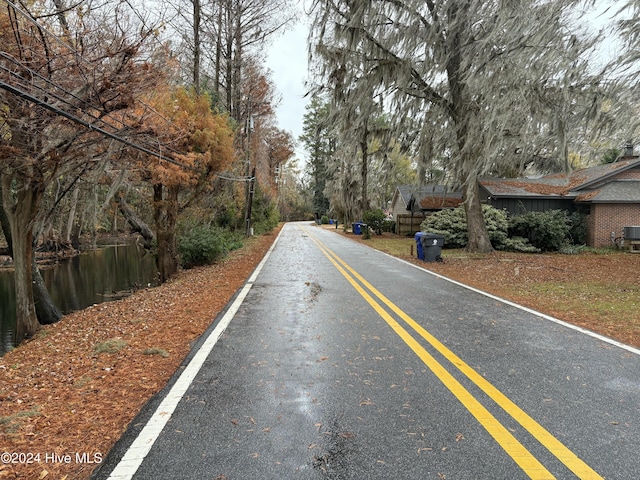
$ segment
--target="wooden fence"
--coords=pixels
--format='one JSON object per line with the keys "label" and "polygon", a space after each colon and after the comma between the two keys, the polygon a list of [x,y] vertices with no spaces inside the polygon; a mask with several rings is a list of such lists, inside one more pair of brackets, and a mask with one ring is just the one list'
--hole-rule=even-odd
{"label": "wooden fence", "polygon": [[396,233],[400,235],[412,235],[419,231],[420,231],[420,225],[424,220],[424,216],[420,214],[414,214],[413,216],[410,214],[398,214],[396,220]]}

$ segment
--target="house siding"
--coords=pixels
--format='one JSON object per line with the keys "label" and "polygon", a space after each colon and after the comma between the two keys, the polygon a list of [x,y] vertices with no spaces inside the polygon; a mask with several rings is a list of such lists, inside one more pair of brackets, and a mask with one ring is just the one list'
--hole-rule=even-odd
{"label": "house siding", "polygon": [[544,212],[550,210],[565,210],[571,213],[577,209],[572,199],[568,200],[564,199],[540,199],[536,198],[532,199],[520,198],[492,198],[487,200],[487,203],[496,208],[501,210],[505,210],[510,214],[515,215],[530,212]]}
{"label": "house siding", "polygon": [[636,226],[640,225],[640,205],[636,204],[592,204],[590,214],[588,220],[588,245],[595,247],[612,247],[611,232],[615,232],[615,238],[622,237],[625,226]]}
{"label": "house siding", "polygon": [[397,216],[403,214],[407,214],[408,211],[403,201],[398,194],[394,199],[394,200],[391,207],[391,212],[390,212],[394,219],[395,220],[397,221]]}

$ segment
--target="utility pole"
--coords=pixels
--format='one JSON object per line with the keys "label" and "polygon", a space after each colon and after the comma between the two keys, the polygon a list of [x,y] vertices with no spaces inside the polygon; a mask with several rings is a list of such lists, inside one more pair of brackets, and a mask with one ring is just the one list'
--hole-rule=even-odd
{"label": "utility pole", "polygon": [[253,118],[251,115],[251,109],[249,108],[248,116],[246,122],[246,136],[247,142],[246,149],[245,172],[245,176],[247,179],[247,184],[245,190],[245,227],[246,229],[245,234],[248,238],[252,235],[251,220],[251,210],[254,192],[255,172],[255,167],[254,167],[250,178],[249,173],[251,169],[251,157],[250,153],[251,139],[251,133],[253,129]]}
{"label": "utility pole", "polygon": [[252,170],[251,177],[249,181],[249,192],[247,201],[246,218],[246,236],[249,237],[253,235],[253,229],[251,226],[251,215],[253,199],[255,187],[256,177],[256,170],[255,165]]}

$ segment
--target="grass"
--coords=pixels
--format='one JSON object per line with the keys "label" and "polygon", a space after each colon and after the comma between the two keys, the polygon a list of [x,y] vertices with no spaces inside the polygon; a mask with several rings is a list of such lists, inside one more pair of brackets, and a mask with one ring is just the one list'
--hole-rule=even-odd
{"label": "grass", "polygon": [[19,429],[22,423],[21,421],[23,418],[27,418],[35,416],[40,415],[40,407],[36,406],[29,410],[2,417],[0,417],[0,427],[5,434],[11,434],[16,433]]}
{"label": "grass", "polygon": [[113,339],[109,339],[105,341],[98,343],[94,348],[94,352],[97,354],[104,354],[102,353],[111,354],[118,352],[127,346],[127,342],[121,339],[115,338]]}
{"label": "grass", "polygon": [[637,310],[640,303],[640,286],[632,283],[618,284],[575,280],[575,282],[546,282],[533,284],[529,286],[519,286],[518,291],[519,295],[526,294],[534,298],[554,299],[554,308],[560,312],[584,313],[589,312],[612,318],[627,318],[629,313]]}
{"label": "grass", "polygon": [[148,348],[142,351],[143,355],[158,355],[164,358],[165,358],[169,357],[169,353],[164,349],[156,347],[152,348]]}
{"label": "grass", "polygon": [[376,249],[394,256],[407,256],[411,255],[411,247],[413,247],[413,251],[415,256],[416,245],[415,240],[411,237],[387,237],[385,236],[379,237],[373,234],[370,239],[367,239],[364,243]]}
{"label": "grass", "polygon": [[[372,235],[370,239],[364,240],[363,243],[390,255],[399,257],[416,256],[416,240],[412,237],[378,236]],[[462,249],[443,249],[442,252],[443,257],[456,258],[462,258],[483,257],[483,254],[472,254]]]}

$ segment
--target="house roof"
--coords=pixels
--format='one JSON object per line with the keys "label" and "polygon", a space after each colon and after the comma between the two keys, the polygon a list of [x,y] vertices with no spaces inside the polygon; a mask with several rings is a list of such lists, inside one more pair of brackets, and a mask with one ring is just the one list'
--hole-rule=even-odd
{"label": "house roof", "polygon": [[408,207],[412,198],[417,198],[421,199],[426,196],[431,195],[444,195],[447,191],[447,187],[443,185],[435,185],[431,184],[422,186],[414,185],[401,185],[397,187],[397,192],[404,203],[405,207]]}
{"label": "house roof", "polygon": [[613,181],[595,189],[585,190],[578,195],[575,200],[578,202],[605,203],[640,203],[640,181],[622,180],[618,181]]}
{"label": "house roof", "polygon": [[[626,170],[640,166],[640,158],[635,157],[608,164],[577,170],[567,175],[563,174],[553,174],[534,179],[529,178],[517,179],[494,179],[490,178],[480,180],[480,184],[492,197],[563,197],[576,199],[582,197],[582,201],[593,201],[601,193],[595,194],[589,188],[594,188],[599,184]],[[625,196],[630,196],[632,192],[628,191],[627,187],[618,186],[618,191],[613,188],[607,189],[606,195],[601,198],[614,198],[610,196],[625,189]],[[588,195],[593,195],[592,198],[587,199]]]}
{"label": "house roof", "polygon": [[437,210],[445,208],[454,208],[460,206],[463,200],[461,192],[452,192],[438,195],[429,195],[422,198],[419,203],[422,210]]}

